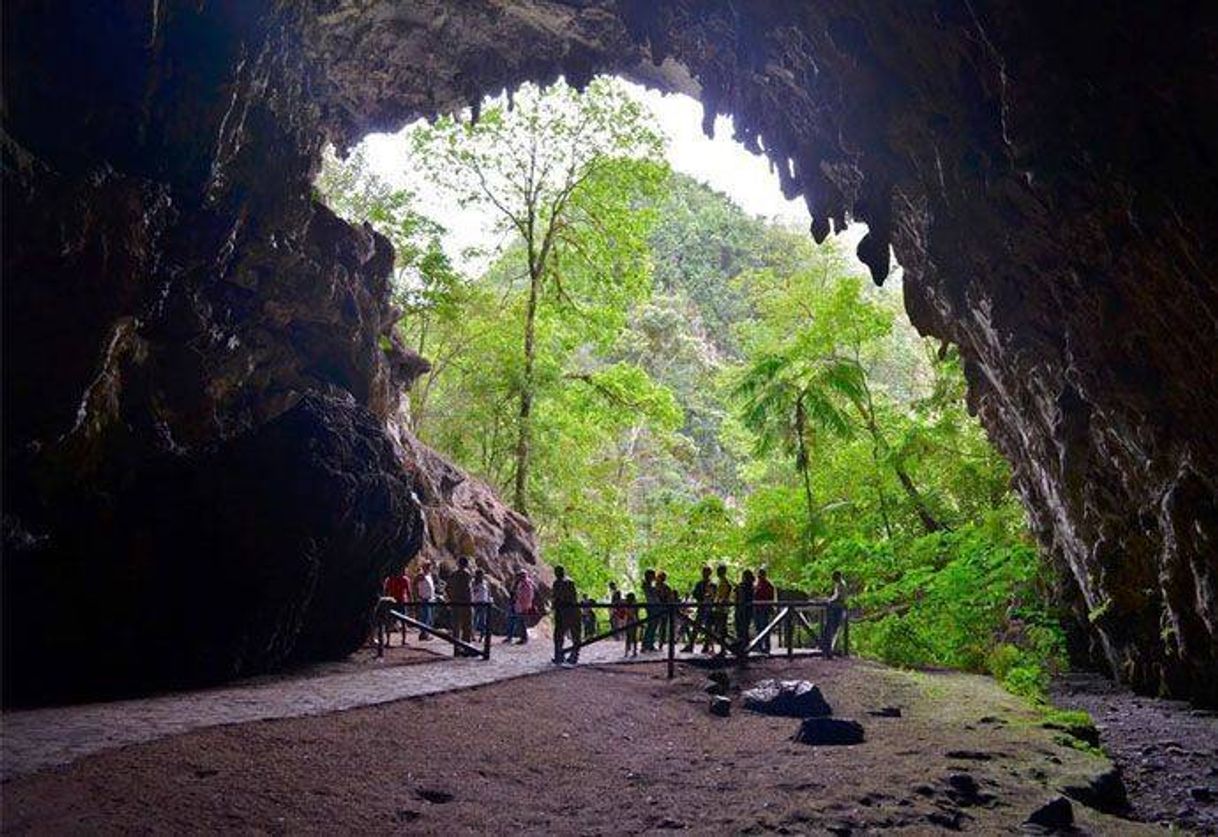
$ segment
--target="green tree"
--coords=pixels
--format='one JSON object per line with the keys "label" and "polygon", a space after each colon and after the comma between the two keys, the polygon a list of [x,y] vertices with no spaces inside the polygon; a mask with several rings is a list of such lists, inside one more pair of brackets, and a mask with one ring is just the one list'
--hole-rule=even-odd
{"label": "green tree", "polygon": [[530,462],[532,458],[534,404],[537,393],[537,329],[539,308],[546,293],[594,321],[603,298],[638,292],[650,283],[645,240],[650,221],[640,207],[656,194],[667,171],[661,162],[664,140],[649,124],[643,109],[612,79],[595,79],[582,94],[560,82],[544,89],[527,84],[515,93],[513,107],[498,105],[483,111],[476,123],[445,118],[414,133],[414,150],[440,188],[464,205],[477,205],[494,214],[502,230],[516,234],[521,245],[527,288],[521,324],[521,354],[513,500],[518,511],[527,512]]}

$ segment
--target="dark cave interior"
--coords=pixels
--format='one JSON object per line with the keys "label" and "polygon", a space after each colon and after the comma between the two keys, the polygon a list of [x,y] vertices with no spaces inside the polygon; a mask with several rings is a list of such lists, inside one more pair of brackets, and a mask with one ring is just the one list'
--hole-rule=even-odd
{"label": "dark cave interior", "polygon": [[[1209,275],[1218,235],[1218,6],[1190,1],[1109,6],[991,0],[702,3],[695,0],[479,0],[123,3],[101,13],[94,4],[5,0],[3,133],[4,650],[8,699],[30,700],[202,683],[349,652],[362,638],[381,579],[438,529],[478,539],[479,564],[538,559],[528,522],[499,506],[480,514],[454,506],[452,486],[464,478],[412,439],[396,419],[401,391],[426,363],[393,339],[389,243],[372,231],[345,224],[310,196],[322,149],[477,102],[484,93],[562,75],[576,85],[603,71],[698,95],[708,114],[733,113],[740,141],[774,159],[788,196],[804,195],[818,239],[849,216],[870,225],[858,254],[882,280],[891,247],[905,270],[905,306],[917,329],[961,347],[973,407],[1012,467],[1040,544],[1059,569],[1058,595],[1073,615],[1073,655],[1144,691],[1218,703],[1218,283]],[[53,661],[68,652],[85,662],[69,673]]]}

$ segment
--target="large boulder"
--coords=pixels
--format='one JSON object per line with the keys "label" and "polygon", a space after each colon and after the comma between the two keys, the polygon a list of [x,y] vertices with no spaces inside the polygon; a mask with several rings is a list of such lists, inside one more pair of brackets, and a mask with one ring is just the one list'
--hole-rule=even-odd
{"label": "large boulder", "polygon": [[275,420],[206,451],[150,460],[106,506],[82,505],[72,519],[77,525],[56,527],[54,536],[37,537],[6,526],[4,635],[6,698],[19,702],[118,694],[154,687],[195,685],[271,669],[291,659],[335,658],[350,653],[366,639],[382,579],[417,550],[423,535],[422,518],[389,440],[369,412],[344,399],[309,396]]}
{"label": "large boulder", "polygon": [[802,718],[828,716],[832,714],[832,709],[824,697],[819,687],[805,680],[786,680],[766,679],[740,694],[745,709],[767,715]]}

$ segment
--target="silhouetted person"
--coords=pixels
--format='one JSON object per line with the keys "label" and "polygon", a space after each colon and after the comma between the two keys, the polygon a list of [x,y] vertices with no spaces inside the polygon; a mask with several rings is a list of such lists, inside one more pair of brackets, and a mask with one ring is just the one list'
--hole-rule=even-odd
{"label": "silhouetted person", "polygon": [[624,656],[638,656],[638,637],[639,633],[638,620],[638,610],[634,606],[637,602],[636,595],[632,592],[625,595],[624,609],[629,615],[624,616],[625,632],[625,651]]}
{"label": "silhouetted person", "polygon": [[471,608],[472,594],[472,577],[469,571],[469,559],[463,555],[457,562],[457,568],[449,575],[446,587],[447,597],[453,618],[452,628],[454,636],[464,642],[472,642],[473,637]]}
{"label": "silhouetted person", "polygon": [[592,637],[596,635],[598,631],[598,620],[594,609],[591,605],[593,604],[591,597],[585,597],[583,601],[582,617],[583,625],[583,632],[585,636]]}
{"label": "silhouetted person", "polygon": [[[661,570],[656,576],[655,595],[657,603],[667,605],[675,601],[672,589],[667,582],[667,574]],[[656,638],[661,646],[668,641],[669,618],[670,608],[655,608],[658,619]]]}
{"label": "silhouetted person", "polygon": [[[701,578],[694,586],[690,595],[697,604],[695,615],[696,624],[701,630],[703,641],[702,653],[709,653],[711,640],[708,629],[712,627],[712,610],[708,603],[714,599],[715,591],[715,585],[712,579],[713,571],[709,565],[703,565],[701,572]],[[687,652],[692,652],[697,640],[698,630],[691,633],[689,641],[683,650]]]}
{"label": "silhouetted person", "polygon": [[841,626],[847,604],[847,589],[841,572],[835,570],[832,575],[833,583],[833,592],[828,600],[825,629],[822,639],[822,653],[827,658],[831,658],[834,653],[834,647],[837,633]]}
{"label": "silhouetted person", "polygon": [[657,620],[650,618],[658,614],[658,609],[652,606],[658,601],[658,592],[656,586],[656,571],[652,569],[647,569],[644,574],[643,589],[644,599],[647,605],[644,610],[645,616],[649,620],[644,627],[642,643],[642,651],[647,652],[656,650],[655,643],[657,627]]}
{"label": "silhouetted person", "polygon": [[742,573],[741,580],[735,591],[735,623],[736,641],[742,652],[747,648],[753,620],[754,576],[751,570],[745,569]]}
{"label": "silhouetted person", "polygon": [[733,598],[734,588],[727,576],[727,568],[725,564],[719,564],[716,569],[716,578],[714,602],[716,606],[713,613],[713,623],[720,638],[720,655],[726,655],[728,647],[727,641],[729,615],[728,610]]}
{"label": "silhouetted person", "polygon": [[569,636],[575,646],[565,661],[571,664],[578,663],[578,645],[581,640],[581,628],[579,602],[576,586],[572,580],[566,577],[565,568],[560,565],[554,568],[555,578],[553,592],[555,628],[554,633],[554,664],[564,663],[562,652],[565,638]]}
{"label": "silhouetted person", "polygon": [[[773,616],[773,608],[772,604],[776,599],[776,590],[769,580],[767,568],[758,569],[756,585],[754,591],[754,614],[755,634],[759,635],[768,625]],[[759,643],[759,650],[768,654],[771,650],[771,635],[767,634]]]}
{"label": "silhouetted person", "polygon": [[621,605],[623,601],[622,595],[615,582],[609,582],[610,599],[610,603],[613,607],[610,610],[610,629],[616,632],[620,630],[626,621],[620,616],[621,612]]}

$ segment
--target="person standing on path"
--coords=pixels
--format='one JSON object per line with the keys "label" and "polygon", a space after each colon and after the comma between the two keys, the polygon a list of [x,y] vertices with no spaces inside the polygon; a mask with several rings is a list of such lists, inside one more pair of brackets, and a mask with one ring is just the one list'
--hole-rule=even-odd
{"label": "person standing on path", "polygon": [[638,612],[635,606],[637,602],[636,595],[632,592],[626,595],[623,607],[630,614],[624,617],[625,633],[625,651],[624,656],[638,656],[638,637],[639,631],[637,617]]}
{"label": "person standing on path", "polygon": [[484,642],[489,634],[490,628],[489,612],[492,600],[489,585],[483,570],[479,568],[474,573],[471,589],[471,601],[473,605],[473,628],[479,642]]}
{"label": "person standing on path", "polygon": [[535,587],[531,579],[523,568],[516,572],[516,582],[512,589],[507,636],[504,641],[509,643],[514,637],[518,626],[520,635],[519,644],[526,644],[528,640],[526,617],[533,612],[535,593]]}
{"label": "person standing on path", "polygon": [[[385,594],[394,600],[395,609],[399,612],[410,616],[410,605],[412,596],[410,575],[408,568],[404,566],[401,573],[387,578],[385,584]],[[406,623],[401,623],[402,644],[405,645],[407,632]]]}
{"label": "person standing on path", "polygon": [[595,611],[592,605],[594,604],[590,597],[585,596],[583,600],[582,618],[583,632],[585,637],[592,637],[597,635],[599,628],[598,619]]}
{"label": "person standing on path", "polygon": [[473,642],[472,617],[470,605],[472,598],[472,577],[469,571],[469,558],[462,555],[457,562],[457,568],[449,575],[446,588],[448,601],[453,622],[453,636],[464,642]]}
{"label": "person standing on path", "polygon": [[[568,663],[573,665],[578,662],[578,645],[581,640],[581,625],[578,594],[574,581],[566,577],[565,568],[560,565],[554,567],[555,581],[552,589],[554,605],[554,664]],[[565,661],[562,654],[564,639],[570,635],[574,647]]]}
{"label": "person standing on path", "polygon": [[436,593],[435,582],[431,572],[431,561],[424,560],[420,564],[415,580],[415,591],[418,604],[418,621],[426,627],[420,628],[419,641],[430,641],[431,637],[426,628],[431,626],[433,622],[433,604]]}
{"label": "person standing on path", "polygon": [[696,629],[691,633],[689,641],[683,649],[687,653],[692,652],[700,629],[703,637],[702,654],[710,653],[711,638],[708,631],[712,624],[712,617],[711,608],[707,605],[713,600],[715,593],[715,585],[712,579],[712,568],[708,565],[704,565],[701,570],[701,578],[694,586],[691,592],[691,597],[697,605],[695,613]]}
{"label": "person standing on path", "polygon": [[842,573],[836,569],[832,574],[833,586],[833,592],[827,601],[825,630],[822,636],[822,653],[826,659],[831,658],[834,654],[834,646],[837,634],[841,626],[847,604],[848,591]]}
{"label": "person standing on path", "polygon": [[623,601],[621,592],[615,582],[609,581],[610,603],[612,607],[610,610],[610,626],[613,631],[618,632],[626,622],[620,618],[620,607]]}
{"label": "person standing on path", "polygon": [[[768,625],[773,616],[773,604],[776,600],[776,590],[769,580],[767,568],[763,567],[758,570],[754,596],[755,607],[754,608],[755,634],[759,635]],[[759,649],[764,653],[768,654],[771,650],[771,637],[768,633],[759,644]]]}
{"label": "person standing on path", "polygon": [[728,609],[731,604],[733,597],[734,588],[727,576],[727,565],[720,563],[716,569],[716,579],[714,601],[713,623],[720,639],[720,656],[726,655],[728,648],[728,628],[729,616]]}
{"label": "person standing on path", "polygon": [[653,606],[658,602],[658,592],[656,582],[656,570],[649,569],[644,572],[643,591],[646,606],[644,610],[645,618],[649,619],[644,627],[642,646],[643,653],[657,650],[655,645],[657,626],[657,621],[651,617],[658,616],[659,610]]}
{"label": "person standing on path", "polygon": [[745,569],[742,573],[741,580],[735,590],[735,629],[736,641],[742,655],[748,647],[753,618],[754,586],[754,576],[751,570]]}
{"label": "person standing on path", "polygon": [[[672,589],[667,581],[667,574],[663,571],[659,571],[656,577],[655,593],[657,603],[665,605],[675,602],[675,596]],[[670,608],[656,608],[657,616],[657,629],[656,633],[658,642],[661,647],[668,641],[669,616]]]}

